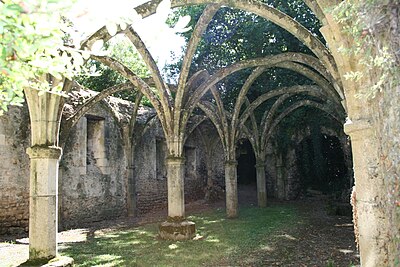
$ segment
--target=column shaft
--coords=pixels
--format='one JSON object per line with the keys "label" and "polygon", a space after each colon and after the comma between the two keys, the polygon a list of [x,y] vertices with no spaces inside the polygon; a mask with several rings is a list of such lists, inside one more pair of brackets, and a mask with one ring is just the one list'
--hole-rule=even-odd
{"label": "column shaft", "polygon": [[56,257],[57,251],[58,211],[58,171],[59,159],[61,155],[61,148],[55,147],[49,147],[35,146],[27,149],[30,159],[30,205],[29,228],[29,256],[30,260],[43,259],[48,259]]}
{"label": "column shaft", "polygon": [[127,215],[130,216],[135,216],[136,214],[136,194],[134,176],[134,167],[132,166],[128,166],[127,171],[127,187],[128,185],[127,192]]}
{"label": "column shaft", "polygon": [[256,167],[257,188],[258,206],[261,207],[266,207],[267,205],[267,199],[266,184],[265,165],[263,164],[257,164]]}
{"label": "column shaft", "polygon": [[238,216],[238,200],[237,179],[237,162],[235,161],[226,161],[225,164],[225,176],[226,198],[226,207],[227,217],[230,218],[234,218]]}
{"label": "column shaft", "polygon": [[352,197],[353,211],[353,219],[355,223],[355,231],[357,235],[360,253],[361,265],[366,267],[379,266],[387,266],[388,262],[387,239],[387,222],[385,212],[382,203],[385,203],[385,193],[384,182],[381,176],[377,172],[379,160],[377,154],[378,149],[376,140],[374,140],[373,130],[369,123],[363,120],[346,123],[345,128],[345,132],[351,136],[353,155],[355,182],[355,190]]}
{"label": "column shaft", "polygon": [[168,191],[168,216],[172,218],[185,217],[184,194],[184,157],[167,157],[167,169]]}

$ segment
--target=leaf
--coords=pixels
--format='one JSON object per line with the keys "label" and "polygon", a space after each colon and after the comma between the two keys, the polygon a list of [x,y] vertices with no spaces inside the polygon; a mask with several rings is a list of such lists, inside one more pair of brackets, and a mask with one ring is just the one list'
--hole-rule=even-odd
{"label": "leaf", "polygon": [[9,4],[11,5],[7,5],[6,8],[10,10],[21,12],[23,11],[22,7],[20,5],[16,4]]}
{"label": "leaf", "polygon": [[142,20],[142,16],[138,14],[136,10],[134,9],[132,9],[130,13],[131,21],[132,22],[136,22]]}
{"label": "leaf", "polygon": [[156,14],[157,18],[161,20],[163,22],[165,22],[167,19],[171,9],[171,1],[169,0],[163,0],[158,6],[156,10]]}
{"label": "leaf", "polygon": [[84,62],[82,55],[80,53],[73,51],[71,51],[71,55],[74,60],[74,64],[76,67],[81,66],[85,63]]}
{"label": "leaf", "polygon": [[82,51],[82,55],[83,59],[88,60],[90,57],[90,52],[89,52],[85,50],[86,51]]}
{"label": "leaf", "polygon": [[118,24],[120,25],[118,26],[122,29],[120,30],[125,30],[127,27],[127,23],[123,22],[122,22]]}
{"label": "leaf", "polygon": [[111,36],[117,35],[116,34],[118,30],[117,24],[113,22],[108,22],[106,25],[107,30]]}
{"label": "leaf", "polygon": [[175,25],[174,28],[175,30],[181,32],[179,31],[185,29],[185,27],[187,27],[191,20],[191,16],[187,15],[186,16],[180,17],[178,21]]}
{"label": "leaf", "polygon": [[178,33],[184,33],[189,31],[193,28],[191,27],[192,26],[181,29],[176,29],[175,31]]}
{"label": "leaf", "polygon": [[97,53],[100,52],[103,47],[104,42],[101,38],[100,40],[95,41],[91,47],[91,49],[93,53]]}
{"label": "leaf", "polygon": [[2,47],[1,58],[2,60],[6,60],[7,55],[7,51],[5,47],[4,46]]}
{"label": "leaf", "polygon": [[58,80],[61,80],[62,79],[62,75],[58,72],[55,70],[51,68],[50,67],[49,72],[52,76]]}

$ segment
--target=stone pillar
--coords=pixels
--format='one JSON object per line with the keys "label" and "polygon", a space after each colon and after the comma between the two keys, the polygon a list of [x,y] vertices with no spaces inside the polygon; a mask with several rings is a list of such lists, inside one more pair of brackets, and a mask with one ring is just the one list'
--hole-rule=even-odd
{"label": "stone pillar", "polygon": [[129,216],[136,216],[136,194],[134,176],[134,168],[132,165],[127,167],[127,214]]}
{"label": "stone pillar", "polygon": [[192,239],[195,235],[195,223],[185,220],[184,184],[185,158],[181,157],[174,157],[168,156],[167,161],[168,205],[168,217],[166,222],[164,222],[160,225],[159,232],[161,238],[171,240],[185,240]]}
{"label": "stone pillar", "polygon": [[257,189],[258,206],[261,207],[266,207],[267,205],[267,199],[266,182],[265,167],[265,163],[263,162],[259,162],[255,165],[256,169]]}
{"label": "stone pillar", "polygon": [[30,206],[29,229],[29,260],[48,259],[55,258],[57,253],[58,207],[58,168],[59,162],[62,152],[61,148],[57,147],[34,146],[26,150],[30,158]]}
{"label": "stone pillar", "polygon": [[237,179],[237,161],[226,161],[225,164],[225,176],[226,198],[226,207],[227,217],[230,218],[236,218],[238,215],[238,200]]}
{"label": "stone pillar", "polygon": [[184,193],[184,179],[185,157],[167,157],[167,169],[168,191],[168,216],[172,218],[185,218]]}
{"label": "stone pillar", "polygon": [[378,141],[374,139],[373,129],[368,121],[362,119],[345,123],[345,130],[346,134],[350,135],[352,143],[355,183],[355,190],[352,197],[353,207],[353,217],[356,236],[359,245],[361,266],[365,267],[388,266],[387,235],[385,234],[387,229],[387,221],[382,207],[385,197],[384,181],[378,172]]}
{"label": "stone pillar", "polygon": [[282,200],[286,198],[285,189],[285,185],[283,171],[283,163],[282,156],[280,153],[276,158],[276,177],[277,195],[278,199]]}

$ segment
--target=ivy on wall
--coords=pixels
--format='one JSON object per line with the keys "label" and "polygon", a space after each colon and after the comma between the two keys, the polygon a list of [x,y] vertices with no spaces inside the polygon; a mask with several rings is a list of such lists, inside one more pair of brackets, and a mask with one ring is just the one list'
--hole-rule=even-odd
{"label": "ivy on wall", "polygon": [[399,48],[400,40],[398,33],[399,29],[395,22],[399,12],[398,1],[394,0],[369,0],[367,1],[343,1],[332,10],[335,19],[342,26],[344,31],[351,36],[354,44],[350,47],[342,47],[341,52],[349,56],[353,56],[357,58],[364,68],[356,71],[347,73],[345,78],[361,82],[367,85],[362,92],[358,92],[360,97],[364,97],[368,99],[374,98],[378,92],[382,91],[387,86],[393,87],[399,84],[399,77],[398,77],[400,57],[400,52]]}

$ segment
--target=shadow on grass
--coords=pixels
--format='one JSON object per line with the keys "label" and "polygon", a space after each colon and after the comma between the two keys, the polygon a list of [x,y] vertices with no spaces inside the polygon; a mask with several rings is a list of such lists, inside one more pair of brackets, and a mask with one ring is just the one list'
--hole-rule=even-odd
{"label": "shadow on grass", "polygon": [[296,218],[296,210],[284,205],[262,209],[253,207],[240,208],[240,217],[236,219],[226,219],[224,211],[220,210],[210,211],[188,217],[196,223],[197,240],[183,241],[168,241],[158,239],[158,224],[151,224],[126,230],[116,231],[100,235],[95,235],[83,242],[68,244],[60,250],[61,254],[74,258],[76,266],[92,266],[96,265],[119,266],[198,266],[233,265],[238,259],[242,260],[252,251],[259,248],[267,236],[294,222]]}

